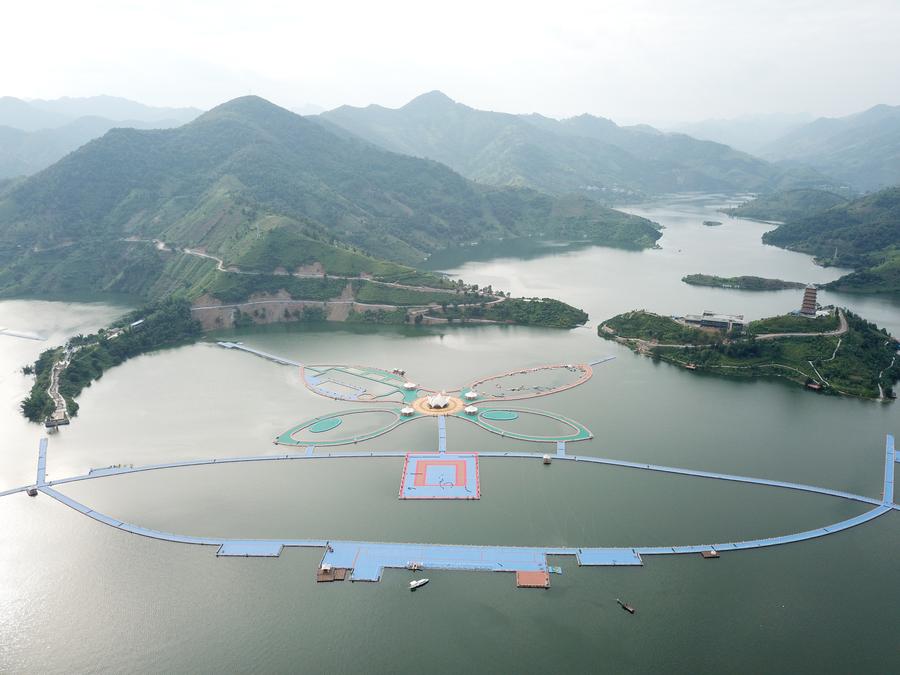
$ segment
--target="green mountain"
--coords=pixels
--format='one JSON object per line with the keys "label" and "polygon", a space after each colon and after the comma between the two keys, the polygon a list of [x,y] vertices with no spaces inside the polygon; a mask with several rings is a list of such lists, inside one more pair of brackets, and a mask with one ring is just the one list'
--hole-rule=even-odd
{"label": "green mountain", "polygon": [[829,284],[828,288],[846,291],[900,293],[900,188],[890,188],[828,209],[815,214],[789,221],[763,236],[763,242],[815,255],[824,264],[852,267],[858,270]]}
{"label": "green mountain", "polygon": [[848,203],[848,198],[829,191],[809,189],[797,189],[778,192],[766,195],[762,195],[737,207],[723,210],[727,214],[744,218],[767,221],[786,221],[799,219],[841,204]]}
{"label": "green mountain", "polygon": [[30,131],[0,125],[0,179],[33,174],[53,164],[69,153],[88,142],[103,135],[112,128],[121,127],[146,129],[151,128],[167,128],[180,125],[175,119],[146,122],[135,120],[127,120],[117,121],[100,117],[91,116],[79,118],[60,127]]}
{"label": "green mountain", "polygon": [[820,118],[789,133],[761,149],[761,156],[774,160],[787,160],[808,165],[860,191],[870,191],[900,184],[900,106],[877,105],[869,110],[842,118]]}
{"label": "green mountain", "polygon": [[762,191],[801,186],[819,186],[829,182],[813,170],[786,170],[721,144],[698,140],[682,134],[667,134],[645,125],[622,128],[607,119],[586,115],[560,121],[538,115],[517,115],[477,110],[453,101],[436,90],[418,97],[397,110],[374,105],[363,108],[344,106],[315,117],[330,128],[337,127],[386,149],[442,162],[478,183],[505,186],[526,186],[554,194],[579,193],[610,200],[641,194],[677,191]]}
{"label": "green mountain", "polygon": [[548,236],[636,248],[652,246],[660,235],[650,221],[607,209],[584,197],[555,198],[528,189],[496,188],[474,184],[439,163],[395,154],[354,139],[339,137],[319,125],[257,97],[244,97],[225,103],[180,128],[159,130],[114,129],[30,178],[7,184],[0,194],[0,293],[106,290],[160,296],[182,287],[198,293],[209,286],[218,266],[244,268],[255,273],[287,273],[310,264],[329,274],[375,274],[389,277],[413,272],[407,267],[446,245],[512,236]]}

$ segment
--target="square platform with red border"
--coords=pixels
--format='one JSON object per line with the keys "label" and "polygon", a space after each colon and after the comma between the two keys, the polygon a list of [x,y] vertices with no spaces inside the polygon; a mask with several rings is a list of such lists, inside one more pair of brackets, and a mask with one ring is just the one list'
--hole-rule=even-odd
{"label": "square platform with red border", "polygon": [[406,455],[399,494],[399,499],[480,499],[480,488],[477,453],[410,453]]}

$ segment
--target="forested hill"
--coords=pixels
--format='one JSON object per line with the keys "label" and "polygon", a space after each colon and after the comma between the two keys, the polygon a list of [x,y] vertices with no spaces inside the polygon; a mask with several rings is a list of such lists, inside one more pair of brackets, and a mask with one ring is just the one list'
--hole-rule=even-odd
{"label": "forested hill", "polygon": [[606,118],[584,115],[560,121],[539,115],[518,115],[478,110],[454,101],[439,91],[423,94],[397,110],[374,105],[363,108],[344,106],[317,116],[327,126],[336,126],[382,147],[399,152],[440,161],[475,181],[495,185],[522,185],[557,194],[576,192],[611,200],[637,194],[686,191],[761,191],[827,184],[829,180],[812,170],[784,169],[721,144],[698,140],[683,134],[667,134],[645,125],[622,128]]}
{"label": "forested hill", "polygon": [[724,212],[734,216],[766,221],[779,221],[783,222],[802,218],[838,205],[847,203],[849,199],[834,192],[810,189],[796,189],[763,195],[734,208],[726,209]]}
{"label": "forested hill", "polygon": [[803,218],[792,220],[765,234],[763,242],[815,255],[822,263],[857,268],[856,272],[829,284],[829,288],[848,291],[900,293],[900,188],[890,188],[831,208]]}
{"label": "forested hill", "polygon": [[[93,274],[92,284],[114,276],[126,287],[133,268],[123,260],[150,262],[122,239],[160,240],[176,247],[196,247],[223,259],[226,265],[241,265],[244,257],[252,253],[256,270],[267,263],[258,257],[272,233],[279,232],[279,251],[289,239],[294,254],[285,256],[295,263],[314,263],[314,256],[304,254],[308,248],[349,251],[412,265],[446,245],[510,236],[541,236],[591,240],[597,243],[636,248],[652,246],[660,235],[648,220],[607,209],[586,198],[557,199],[528,189],[480,187],[439,163],[391,153],[355,139],[341,137],[308,120],[252,95],[225,103],[180,128],[161,130],[113,129],[47,169],[0,192],[0,288],[22,282],[29,255],[52,250],[54,255],[41,257],[42,275],[65,279],[69,290],[77,290],[81,271]],[[109,270],[81,270],[91,260]],[[147,273],[139,288],[153,282],[153,273]],[[76,259],[79,270],[66,263]]]}

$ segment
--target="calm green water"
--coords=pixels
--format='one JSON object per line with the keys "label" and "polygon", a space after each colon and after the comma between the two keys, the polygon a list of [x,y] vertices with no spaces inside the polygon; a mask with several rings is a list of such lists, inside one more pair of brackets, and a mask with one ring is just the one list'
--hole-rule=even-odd
{"label": "calm green water", "polygon": [[[651,558],[642,569],[581,569],[565,558],[549,592],[516,591],[512,577],[501,574],[429,572],[432,583],[421,594],[404,591],[408,574],[389,570],[380,584],[315,584],[313,574],[322,552],[289,550],[276,560],[217,560],[212,549],[161,543],[113,531],[43,496],[0,498],[0,671],[54,672],[457,672],[464,669],[482,672],[896,672],[900,667],[896,638],[900,617],[900,516],[893,513],[865,526],[817,541],[703,561],[699,557]],[[754,274],[803,281],[826,281],[841,273],[814,267],[808,257],[759,244],[765,225],[733,220],[707,229],[716,199],[680,198],[641,207],[640,213],[666,225],[661,250],[634,253],[591,247],[519,257],[437,264],[468,279],[523,294],[556,296],[589,310],[593,325],[567,332],[506,327],[426,329],[283,325],[229,335],[256,347],[305,361],[400,366],[423,385],[453,388],[508,369],[615,354],[584,387],[521,404],[565,414],[586,424],[596,437],[571,449],[580,453],[807,482],[874,495],[880,494],[884,433],[900,433],[899,407],[817,396],[777,381],[748,383],[702,377],[642,358],[595,336],[596,321],[634,306],[670,313],[709,309],[759,316],[795,308],[798,292],[757,293],[688,287],[678,281],[685,273]],[[862,508],[823,497],[604,467],[483,460],[479,503],[397,501],[402,460],[387,459],[346,460],[201,467],[105,479],[67,486],[63,491],[105,513],[148,526],[185,533],[244,537],[295,536],[498,544],[643,545],[765,536],[823,525],[859,513]],[[301,386],[295,370],[203,343],[139,358],[109,372],[80,397],[82,416],[50,441],[49,475],[57,478],[105,465],[276,452],[270,439],[300,420],[353,406],[313,396]],[[16,406],[30,383],[16,371],[49,344],[0,337],[0,490],[33,481],[39,430],[17,416]],[[43,333],[55,344],[71,333],[92,330],[123,310],[109,305],[0,301],[0,326]],[[434,450],[437,423],[422,419],[365,445],[370,449]],[[447,430],[450,450],[536,449],[542,446],[504,440],[452,419]],[[822,301],[842,303],[900,334],[900,306],[883,299],[823,295]],[[617,596],[639,608],[633,617],[616,608]]]}

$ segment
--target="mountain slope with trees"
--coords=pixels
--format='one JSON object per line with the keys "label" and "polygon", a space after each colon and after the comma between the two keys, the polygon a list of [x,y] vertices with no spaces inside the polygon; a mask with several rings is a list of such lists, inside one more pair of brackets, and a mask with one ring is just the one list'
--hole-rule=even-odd
{"label": "mountain slope with trees", "polygon": [[613,201],[646,193],[700,190],[705,191],[770,190],[788,187],[820,185],[829,181],[812,170],[786,170],[721,144],[694,139],[683,134],[667,134],[645,125],[623,128],[607,119],[586,115],[560,121],[539,115],[517,115],[477,110],[452,100],[437,90],[420,96],[397,110],[374,105],[363,108],[344,106],[320,115],[323,125],[337,127],[389,150],[440,161],[475,181],[495,185],[527,186],[553,194],[580,193]]}
{"label": "mountain slope with trees", "polygon": [[849,199],[839,194],[829,191],[809,189],[795,189],[760,196],[733,208],[722,210],[727,214],[739,217],[767,221],[786,221],[805,217],[838,205],[847,203]]}
{"label": "mountain slope with trees", "polygon": [[900,188],[890,188],[828,209],[815,214],[789,221],[762,236],[765,243],[814,255],[823,264],[857,268],[855,272],[830,283],[827,287],[836,290],[863,292],[880,292],[900,294]]}
{"label": "mountain slope with trees", "polygon": [[[248,268],[257,273],[295,272],[285,266],[321,264],[323,273],[401,274],[431,252],[452,244],[514,236],[552,237],[634,248],[651,247],[661,235],[650,221],[608,209],[584,197],[555,198],[532,190],[477,186],[439,163],[398,155],[353,139],[339,137],[312,122],[257,97],[244,97],[223,104],[183,127],[163,130],[113,129],[35,176],[8,184],[0,193],[0,292],[72,292],[103,289],[152,296],[178,288],[202,289],[216,265]],[[210,256],[208,260],[185,260],[184,251]],[[395,264],[386,268],[380,258]]]}

